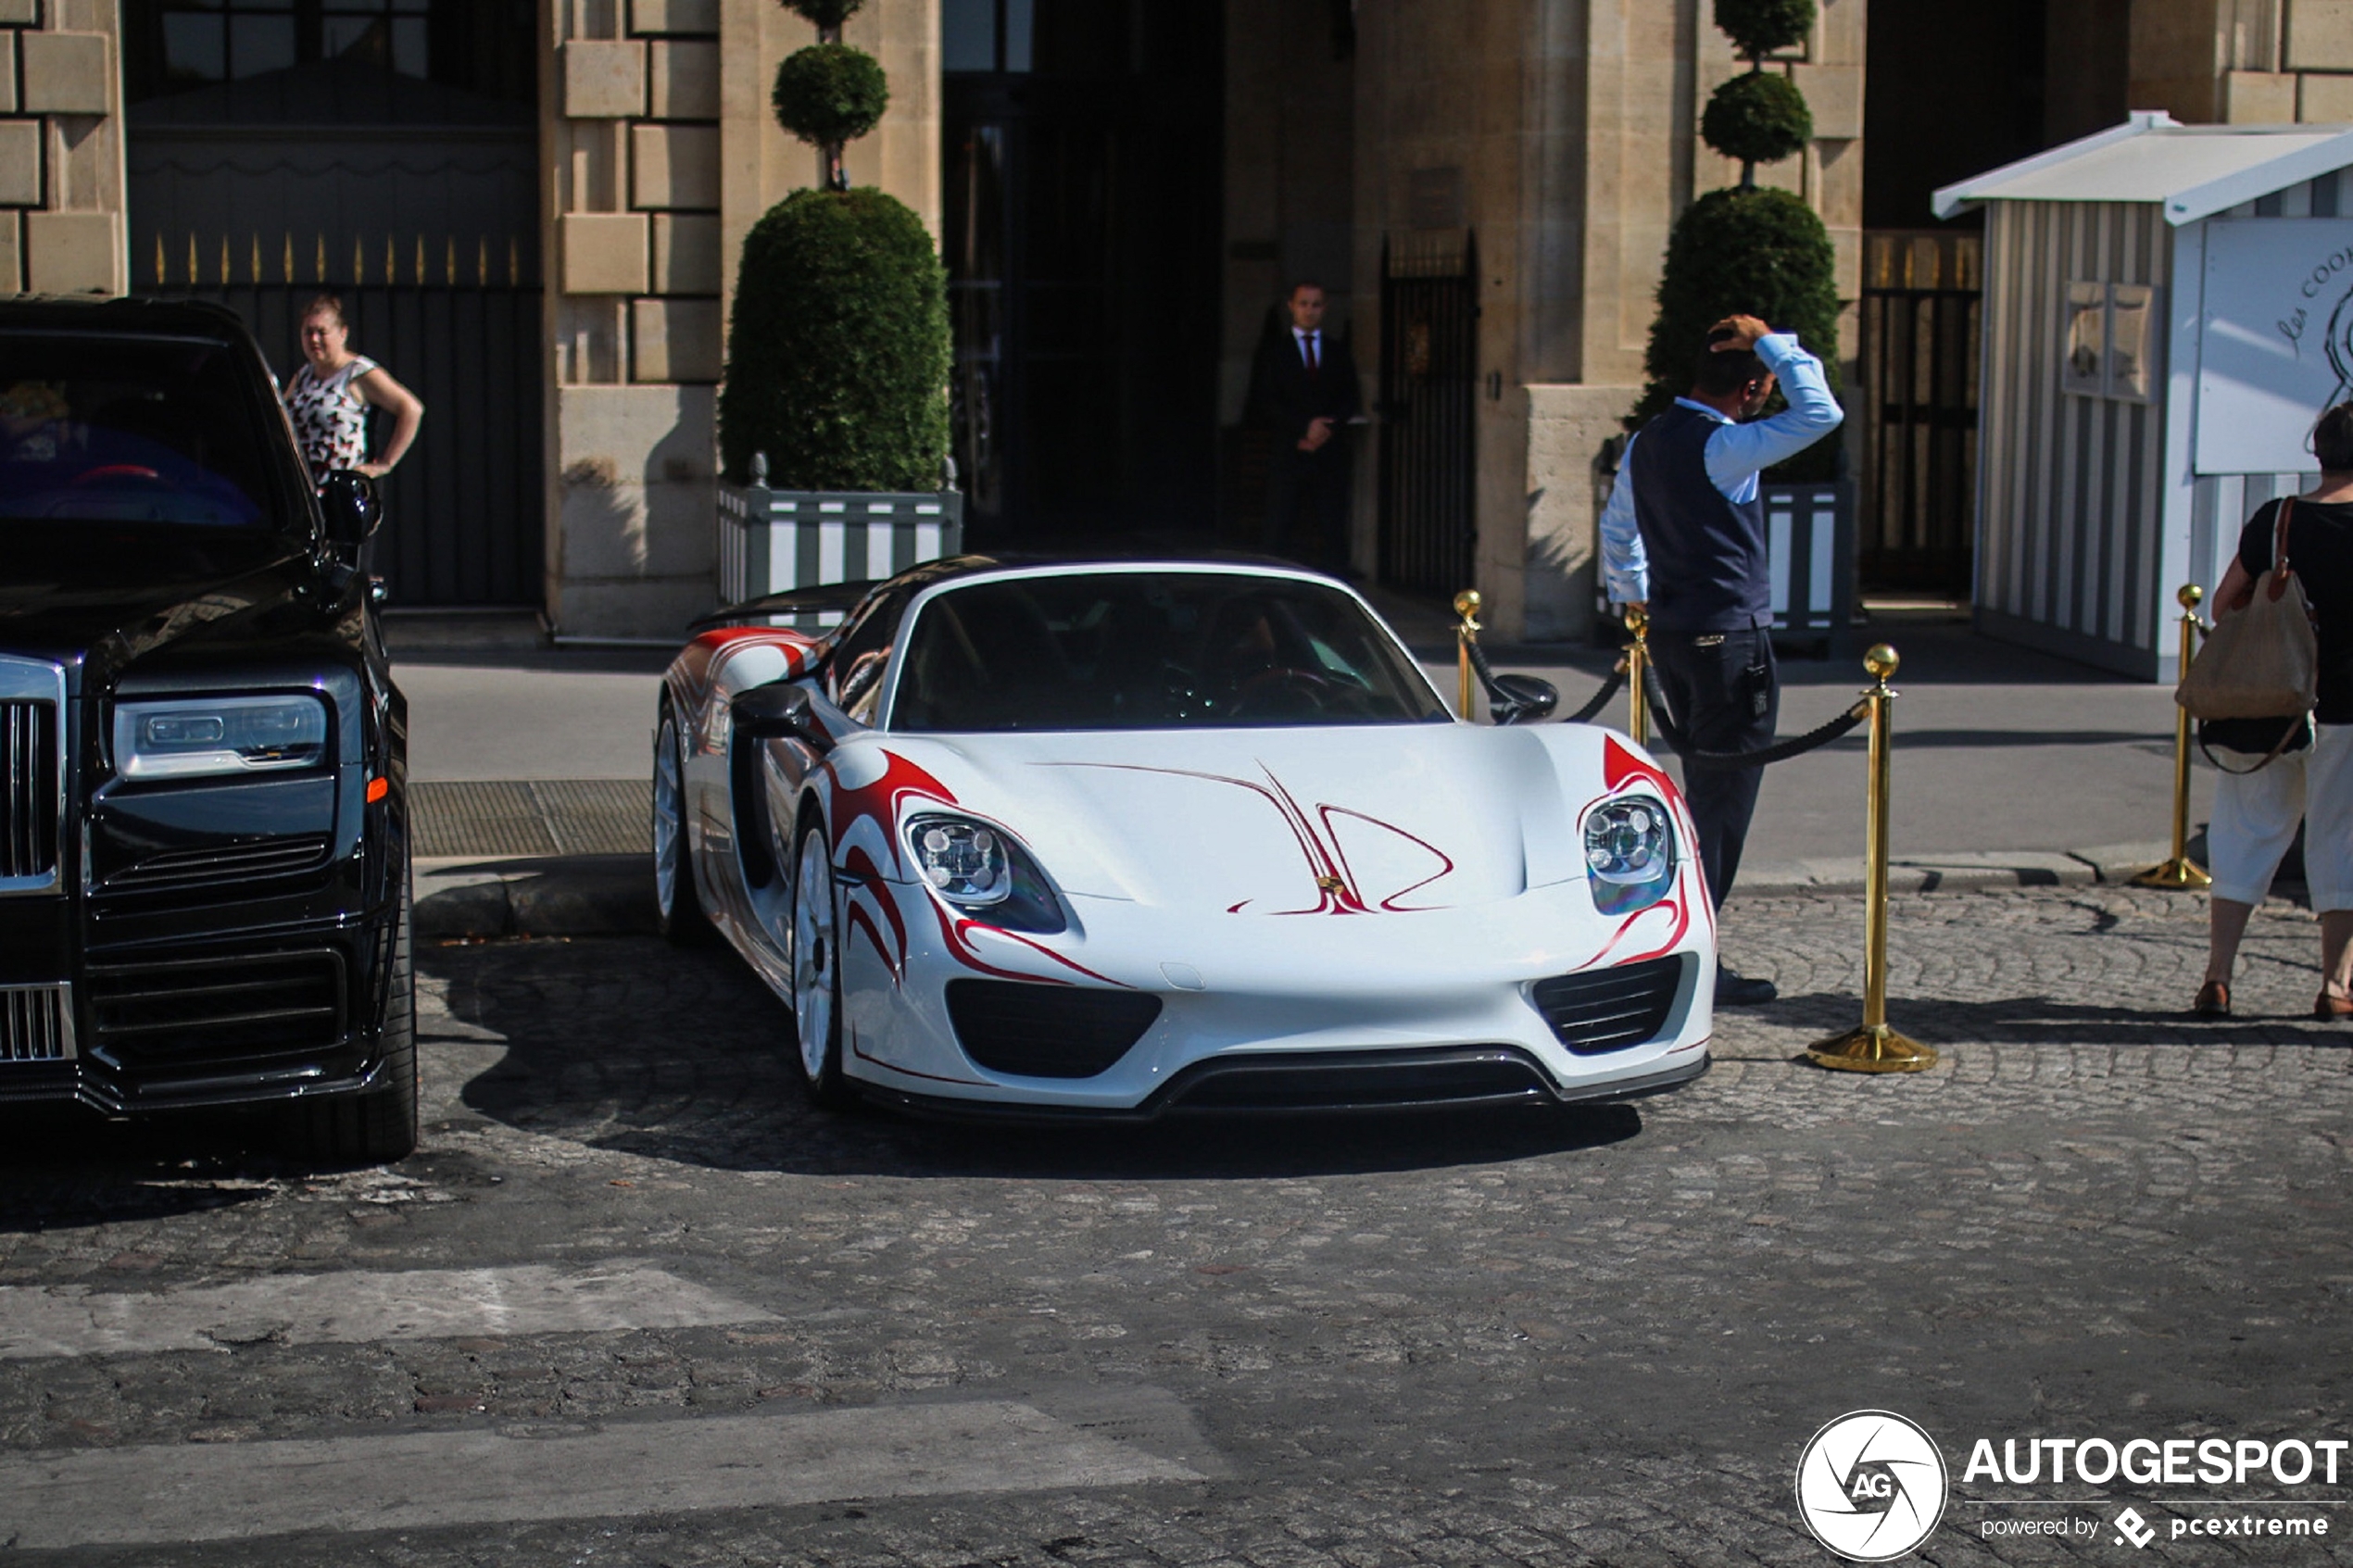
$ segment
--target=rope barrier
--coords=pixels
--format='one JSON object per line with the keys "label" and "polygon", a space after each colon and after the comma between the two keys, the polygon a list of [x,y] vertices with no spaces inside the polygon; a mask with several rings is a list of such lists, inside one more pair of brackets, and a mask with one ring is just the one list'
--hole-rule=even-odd
{"label": "rope barrier", "polygon": [[1673,718],[1659,687],[1655,671],[1645,671],[1645,693],[1650,711],[1663,736],[1688,768],[1722,769],[1759,767],[1802,755],[1849,734],[1870,715],[1870,699],[1867,695],[1843,714],[1806,734],[1753,750],[1730,753],[1707,751],[1694,747]]}

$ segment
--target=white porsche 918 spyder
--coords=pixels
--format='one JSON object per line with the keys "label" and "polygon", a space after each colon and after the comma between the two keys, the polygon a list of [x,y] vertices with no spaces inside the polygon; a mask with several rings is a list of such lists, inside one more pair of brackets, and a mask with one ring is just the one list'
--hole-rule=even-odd
{"label": "white porsche 918 spyder", "polygon": [[[1455,718],[1388,625],[1346,584],[1312,572],[1249,560],[1082,561],[962,557],[924,565],[886,582],[771,596],[711,618],[668,669],[655,734],[653,834],[663,928],[681,940],[715,926],[792,1010],[800,1077],[821,1106],[862,1097],[925,1113],[1041,1120],[1625,1099],[1682,1085],[1707,1068],[1715,964],[1713,919],[1679,791],[1626,737],[1588,724],[1513,725],[1552,710],[1552,688],[1527,677],[1499,677],[1492,727]],[[823,635],[766,623],[830,608],[847,617]]]}

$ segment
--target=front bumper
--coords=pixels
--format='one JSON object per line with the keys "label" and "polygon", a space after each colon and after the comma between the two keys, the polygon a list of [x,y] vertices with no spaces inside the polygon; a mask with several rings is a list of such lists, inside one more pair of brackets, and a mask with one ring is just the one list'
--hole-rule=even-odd
{"label": "front bumper", "polygon": [[[225,909],[210,932],[80,948],[65,972],[64,1030],[28,1028],[21,1015],[13,1026],[17,1050],[0,1039],[0,1105],[74,1101],[110,1116],[365,1092],[382,1073],[382,1023],[394,916],[390,906],[367,914],[245,926]],[[21,996],[37,994],[27,976],[14,976]]]}
{"label": "front bumper", "polygon": [[[1697,877],[1685,873],[1672,900],[1624,920],[1597,917],[1583,882],[1541,888],[1491,905],[1397,915],[1300,918],[1203,915],[1095,900],[1080,901],[1081,931],[1037,940],[954,928],[935,917],[925,891],[894,884],[896,909],[874,919],[848,918],[843,949],[845,1068],[861,1087],[905,1104],[972,1103],[1149,1119],[1204,1097],[1202,1083],[1232,1073],[1296,1071],[1315,1079],[1306,1098],[1332,1110],[1520,1098],[1558,1103],[1655,1091],[1703,1073],[1712,1025],[1713,935]],[[1139,1038],[1102,1071],[1066,1078],[991,1071],[961,1040],[947,992],[951,982],[978,974],[1157,997],[1160,1010]],[[1581,1049],[1554,1031],[1536,996],[1541,982],[1644,962],[1672,962],[1680,976],[1653,1028],[1602,1050]],[[1347,1083],[1351,1063],[1454,1063],[1462,1052],[1508,1052],[1511,1083],[1416,1097],[1410,1085],[1361,1095]],[[903,931],[904,960],[887,961]]]}
{"label": "front bumper", "polygon": [[1563,1089],[1530,1059],[1510,1047],[1353,1053],[1235,1053],[1197,1062],[1138,1107],[1109,1109],[968,1099],[920,1094],[868,1082],[856,1085],[869,1100],[931,1120],[1021,1125],[1137,1124],[1180,1117],[1352,1116],[1620,1103],[1672,1091],[1702,1077],[1713,1062],[1704,1048],[1662,1071],[1576,1089]]}

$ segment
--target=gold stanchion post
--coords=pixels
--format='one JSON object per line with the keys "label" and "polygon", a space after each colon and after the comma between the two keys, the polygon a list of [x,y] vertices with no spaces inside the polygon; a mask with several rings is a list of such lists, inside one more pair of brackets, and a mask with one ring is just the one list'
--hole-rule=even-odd
{"label": "gold stanchion post", "polygon": [[[2168,859],[2132,877],[2134,886],[2190,891],[2210,886],[2211,875],[2186,855],[2191,770],[2190,755],[2192,722],[2188,712],[2177,706],[2171,854]],[[2194,583],[2182,585],[2176,597],[2183,611],[2180,623],[2180,672],[2185,675],[2196,656],[2201,624],[2196,611],[2203,596],[2202,588]]]}
{"label": "gold stanchion post", "polygon": [[1631,638],[1627,653],[1628,686],[1629,697],[1629,735],[1639,745],[1647,746],[1646,673],[1648,661],[1646,608],[1629,604],[1624,611],[1624,621]]}
{"label": "gold stanchion post", "polygon": [[1480,627],[1476,617],[1482,605],[1482,596],[1476,589],[1466,589],[1454,596],[1453,608],[1458,617],[1458,711],[1465,720],[1476,721],[1477,716],[1475,705],[1476,691],[1471,649]]}
{"label": "gold stanchion post", "polygon": [[1886,684],[1901,664],[1895,650],[1883,643],[1869,650],[1864,662],[1875,684],[1863,694],[1869,704],[1864,1020],[1858,1028],[1815,1043],[1806,1052],[1807,1060],[1823,1068],[1873,1073],[1922,1071],[1935,1066],[1938,1053],[1894,1030],[1886,1022],[1886,943],[1891,778],[1891,703],[1896,695]]}

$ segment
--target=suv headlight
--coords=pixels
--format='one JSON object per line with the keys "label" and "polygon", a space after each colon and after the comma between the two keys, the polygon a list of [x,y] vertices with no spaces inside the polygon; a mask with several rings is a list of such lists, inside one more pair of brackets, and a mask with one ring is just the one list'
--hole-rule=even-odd
{"label": "suv headlight", "polygon": [[1607,801],[1592,809],[1586,817],[1583,836],[1590,887],[1598,910],[1606,915],[1631,913],[1657,902],[1671,886],[1675,872],[1675,842],[1671,819],[1664,804],[1651,797],[1636,795]]}
{"label": "suv headlight", "polygon": [[328,728],[327,706],[314,695],[125,701],[115,708],[113,738],[116,769],[123,778],[142,780],[273,771],[317,766],[325,757]]}
{"label": "suv headlight", "polygon": [[999,829],[970,818],[925,813],[910,819],[903,827],[917,875],[942,899],[964,913],[1006,929],[1042,934],[1061,933],[1067,925],[1060,905],[1028,853]]}

